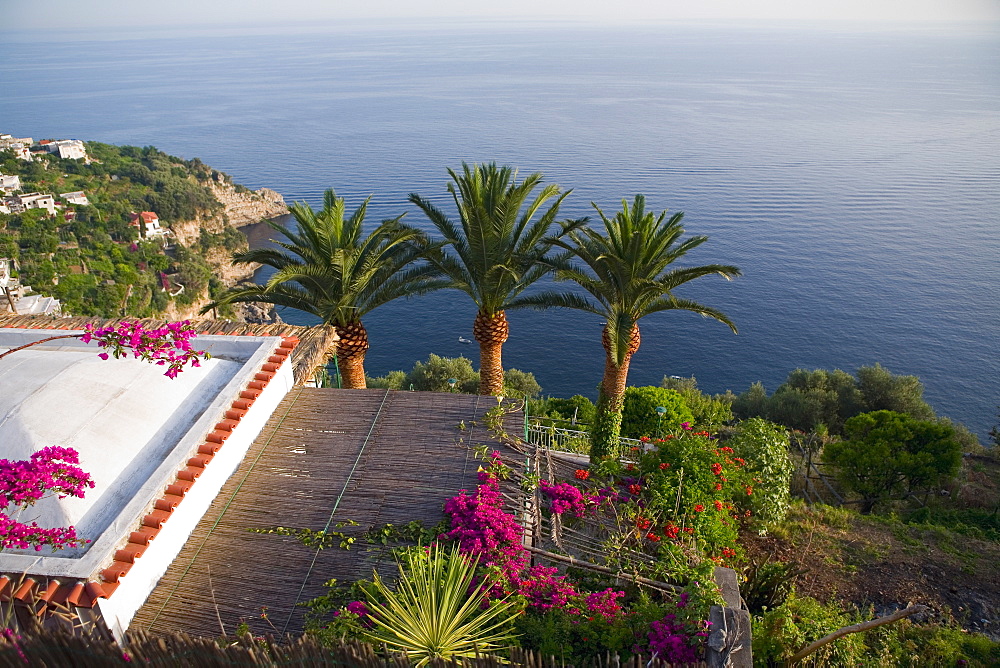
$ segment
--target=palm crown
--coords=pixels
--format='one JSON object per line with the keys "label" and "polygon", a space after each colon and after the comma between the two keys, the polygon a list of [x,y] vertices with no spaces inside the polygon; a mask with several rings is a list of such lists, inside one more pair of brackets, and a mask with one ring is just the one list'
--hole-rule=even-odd
{"label": "palm crown", "polygon": [[665,211],[658,216],[645,211],[645,197],[637,195],[631,208],[624,199],[622,210],[611,219],[594,203],[606,233],[588,227],[571,231],[565,239],[551,238],[549,242],[567,253],[548,260],[558,280],[572,280],[581,286],[587,295],[563,292],[545,292],[525,298],[521,302],[538,307],[563,306],[599,314],[607,320],[601,339],[606,352],[605,371],[599,394],[598,421],[594,430],[594,453],[600,455],[610,451],[616,446],[622,404],[630,359],[640,345],[638,320],[652,313],[674,309],[692,311],[723,322],[736,332],[734,323],[722,312],[691,300],[675,297],[673,289],[701,276],[718,274],[728,279],[741,274],[736,266],[715,264],[683,268],[671,268],[674,262],[708,239],[703,235],[679,241],[685,230],[680,224],[683,214],[675,213],[668,220]]}
{"label": "palm crown", "polygon": [[[501,348],[509,333],[504,309],[528,305],[519,295],[552,269],[545,261],[552,244],[549,238],[558,238],[584,221],[557,223],[558,208],[569,192],[561,194],[557,185],[549,185],[532,195],[543,179],[541,173],[533,173],[518,184],[516,170],[493,163],[473,166],[463,163],[462,174],[447,170],[452,180],[447,187],[458,210],[459,222],[455,223],[433,204],[416,194],[410,194],[410,201],[420,207],[444,238],[443,243],[428,250],[427,257],[449,281],[448,286],[465,292],[478,307],[474,330],[475,339],[480,343],[481,378],[480,391],[484,394],[499,394],[503,388]],[[553,200],[537,219],[533,220],[549,201]]]}
{"label": "palm crown", "polygon": [[279,248],[252,249],[234,254],[234,264],[257,263],[272,267],[276,270],[266,284],[233,288],[201,312],[221,304],[243,302],[262,302],[296,309],[315,315],[326,324],[336,326],[342,338],[337,355],[342,358],[361,355],[361,361],[369,343],[360,318],[377,307],[398,298],[421,294],[445,285],[433,266],[421,261],[421,245],[426,250],[426,239],[420,231],[402,224],[402,216],[385,221],[364,237],[363,224],[370,196],[349,217],[345,218],[345,201],[330,188],[325,194],[323,207],[318,213],[302,202],[289,208],[297,223],[297,231],[275,222],[269,224],[286,239],[274,242]]}
{"label": "palm crown", "polygon": [[[517,306],[516,297],[550,270],[539,263],[551,246],[546,240],[555,224],[559,206],[571,191],[560,194],[558,185],[548,184],[529,202],[530,197],[543,178],[541,173],[533,173],[517,184],[517,172],[509,167],[499,167],[494,163],[470,166],[464,163],[462,175],[448,168],[452,182],[447,187],[460,214],[457,225],[435,206],[417,194],[411,194],[409,200],[421,208],[444,238],[445,246],[430,254],[430,258],[451,281],[449,286],[469,295],[482,313],[491,314]],[[557,198],[537,221],[531,220],[551,198]],[[563,224],[560,235],[568,228]]]}
{"label": "palm crown", "polygon": [[606,234],[589,227],[570,232],[567,239],[551,239],[552,244],[567,251],[584,265],[575,264],[567,255],[553,260],[558,279],[576,281],[593,299],[576,294],[548,292],[533,296],[530,300],[534,305],[563,306],[591,312],[606,317],[610,351],[617,363],[621,364],[628,350],[633,325],[641,318],[656,312],[675,309],[692,311],[727,324],[736,333],[738,328],[722,311],[672,295],[674,289],[701,276],[718,274],[728,279],[741,275],[736,266],[715,264],[682,268],[671,268],[674,262],[707,240],[708,236],[695,236],[677,243],[684,232],[681,222],[684,213],[675,213],[666,220],[666,211],[657,216],[645,210],[645,196],[637,195],[631,209],[627,201],[623,200],[623,209],[610,219],[593,203],[606,229]]}

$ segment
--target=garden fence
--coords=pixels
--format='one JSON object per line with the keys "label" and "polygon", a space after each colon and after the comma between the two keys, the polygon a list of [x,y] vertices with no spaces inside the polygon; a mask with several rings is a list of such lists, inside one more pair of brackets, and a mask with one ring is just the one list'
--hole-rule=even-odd
{"label": "garden fence", "polygon": [[[307,635],[281,642],[271,638],[257,638],[247,635],[238,638],[216,639],[177,634],[155,636],[130,632],[125,649],[110,640],[83,637],[62,631],[43,631],[22,637],[0,636],[0,667],[44,666],[54,668],[81,666],[92,668],[147,665],[204,668],[243,666],[279,667],[340,666],[356,668],[409,668],[414,662],[402,654],[395,654],[357,640],[345,640],[327,647]],[[574,668],[557,657],[545,657],[537,653],[511,648],[509,658],[491,655],[467,659],[430,661],[430,668],[499,668],[503,666],[530,668]],[[576,668],[705,668],[705,662],[687,664],[668,664],[647,656],[637,655],[627,659],[609,655],[588,662],[575,664]]]}
{"label": "garden fence", "polygon": [[[557,426],[552,419],[526,416],[525,440],[533,445],[549,450],[579,454],[589,455],[591,443],[589,433],[580,430]],[[643,443],[637,439],[621,438],[620,443],[619,453],[624,453],[633,447],[643,447]]]}

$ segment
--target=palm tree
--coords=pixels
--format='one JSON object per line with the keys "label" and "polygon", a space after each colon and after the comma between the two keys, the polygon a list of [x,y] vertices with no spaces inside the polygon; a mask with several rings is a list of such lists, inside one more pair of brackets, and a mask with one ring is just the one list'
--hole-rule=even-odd
{"label": "palm tree", "polygon": [[573,280],[589,293],[589,297],[574,293],[546,292],[525,299],[537,307],[562,306],[598,314],[607,321],[602,333],[602,342],[606,355],[604,375],[599,391],[597,418],[592,433],[592,457],[607,455],[618,444],[624,395],[630,361],[640,346],[639,319],[650,314],[667,310],[683,310],[692,311],[726,324],[736,333],[737,329],[730,319],[720,311],[673,295],[673,289],[702,276],[716,273],[728,279],[741,275],[736,266],[714,264],[687,268],[670,268],[674,262],[707,240],[707,236],[696,236],[677,243],[684,231],[680,223],[683,213],[676,213],[666,220],[666,210],[658,216],[644,210],[645,197],[637,194],[632,207],[624,199],[622,210],[609,219],[597,205],[592,203],[604,224],[606,235],[590,227],[569,232],[568,240],[551,238],[552,244],[569,252],[570,257],[561,256],[552,263],[558,280]]}
{"label": "palm tree", "polygon": [[276,269],[266,285],[235,286],[217,300],[201,309],[202,314],[219,305],[242,302],[261,302],[292,308],[315,315],[325,324],[335,326],[340,337],[336,353],[346,389],[365,388],[364,358],[370,344],[361,318],[377,307],[398,298],[421,294],[444,286],[446,282],[438,277],[434,266],[421,260],[421,253],[430,246],[422,232],[401,223],[402,216],[384,221],[367,236],[362,237],[362,228],[370,196],[345,220],[345,201],[329,188],[325,193],[323,207],[318,213],[302,202],[288,208],[297,223],[297,232],[275,222],[268,223],[288,241],[275,241],[281,249],[263,248],[234,253],[234,264],[258,263]]}
{"label": "palm tree", "polygon": [[[586,220],[557,222],[558,208],[570,191],[560,195],[558,185],[547,185],[529,201],[543,177],[537,171],[518,183],[516,170],[506,166],[501,168],[494,163],[470,166],[464,163],[462,174],[447,170],[453,181],[447,187],[458,209],[460,223],[456,224],[430,202],[415,194],[410,194],[409,201],[420,207],[444,238],[444,244],[433,249],[426,255],[450,281],[449,287],[463,291],[473,300],[478,309],[473,328],[474,337],[480,344],[480,395],[498,395],[503,392],[504,376],[501,356],[503,344],[508,337],[508,324],[504,310],[524,305],[519,297],[524,290],[552,270],[544,262],[554,240],[583,224]],[[556,198],[535,222],[531,221],[547,201]]]}

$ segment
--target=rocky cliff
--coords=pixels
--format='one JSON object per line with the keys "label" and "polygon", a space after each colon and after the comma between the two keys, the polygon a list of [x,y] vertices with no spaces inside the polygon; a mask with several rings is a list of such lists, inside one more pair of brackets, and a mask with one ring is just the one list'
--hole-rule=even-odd
{"label": "rocky cliff", "polygon": [[[218,173],[218,177],[209,182],[208,187],[223,207],[215,212],[199,214],[192,220],[172,224],[171,228],[177,241],[187,247],[197,242],[203,230],[215,234],[220,234],[228,227],[242,227],[287,214],[288,208],[282,196],[275,191],[265,188],[254,191],[234,185],[223,173]],[[204,258],[212,268],[213,274],[230,287],[240,281],[250,279],[259,265],[232,265],[230,252],[223,247],[211,247],[204,254]],[[252,304],[237,309],[241,319],[257,322],[272,322],[276,316],[269,306],[256,308]],[[171,319],[186,319],[196,317],[199,309],[208,302],[207,294],[201,296],[196,303],[187,308],[178,308],[172,303],[165,316]]]}
{"label": "rocky cliff", "polygon": [[288,213],[288,207],[281,195],[273,190],[262,188],[255,191],[237,188],[230,181],[215,181],[210,184],[210,188],[217,199],[223,204],[226,215],[230,224],[236,227],[241,227],[257,223],[262,220],[274,218]]}
{"label": "rocky cliff", "polygon": [[201,214],[191,220],[173,224],[172,229],[178,241],[186,246],[196,241],[203,229],[216,234],[222,232],[225,226],[242,227],[280,216],[288,213],[288,208],[281,195],[275,191],[265,188],[254,191],[236,186],[220,172],[219,178],[210,182],[208,186],[212,193],[222,206],[221,210],[213,213]]}

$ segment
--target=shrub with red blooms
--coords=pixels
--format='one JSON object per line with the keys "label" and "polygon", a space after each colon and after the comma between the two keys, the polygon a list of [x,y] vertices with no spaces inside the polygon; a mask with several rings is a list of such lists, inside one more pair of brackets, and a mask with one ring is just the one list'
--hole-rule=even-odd
{"label": "shrub with red blooms", "polygon": [[54,494],[60,498],[70,496],[83,497],[86,489],[95,487],[90,476],[77,466],[79,462],[78,453],[70,448],[50,446],[33,453],[28,460],[12,461],[0,458],[0,549],[9,548],[25,549],[32,547],[39,552],[46,545],[54,550],[78,546],[84,542],[77,538],[74,527],[54,528],[44,528],[33,522],[26,524],[13,519],[6,512],[11,506],[21,511],[48,495]]}

